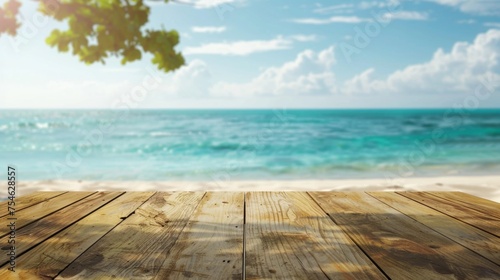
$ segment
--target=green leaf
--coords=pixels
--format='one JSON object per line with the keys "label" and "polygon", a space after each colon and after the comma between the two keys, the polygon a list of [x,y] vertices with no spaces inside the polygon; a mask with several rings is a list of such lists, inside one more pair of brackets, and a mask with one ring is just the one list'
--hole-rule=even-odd
{"label": "green leaf", "polygon": [[[125,64],[142,59],[145,52],[153,55],[152,63],[162,70],[168,72],[179,68],[185,63],[182,55],[174,49],[179,43],[179,35],[176,31],[154,30],[144,29],[149,20],[150,8],[141,0],[63,0],[39,0],[39,12],[67,24],[67,30],[53,30],[46,40],[47,45],[57,48],[61,53],[70,51],[83,62],[89,64],[100,62],[104,63],[109,56],[121,57],[121,62]],[[16,18],[18,14],[20,4],[18,0],[9,0],[0,10],[0,34],[5,33],[15,35],[19,25]]]}

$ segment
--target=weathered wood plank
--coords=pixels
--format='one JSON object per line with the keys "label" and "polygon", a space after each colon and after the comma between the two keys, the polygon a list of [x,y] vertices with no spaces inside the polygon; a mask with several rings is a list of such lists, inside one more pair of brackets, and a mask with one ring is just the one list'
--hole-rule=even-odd
{"label": "weathered wood plank", "polygon": [[[67,193],[61,191],[57,192],[36,192],[23,196],[16,197],[14,200],[15,205],[12,206],[18,211],[47,200],[62,194]],[[0,218],[4,217],[8,215],[7,209],[9,201],[4,201],[0,203],[0,208],[2,211],[0,215]]]}
{"label": "weathered wood plank", "polygon": [[307,193],[285,192],[268,192],[264,193],[246,193],[246,279],[381,279],[385,279],[385,277],[357,246],[329,218],[323,210],[311,199]]}
{"label": "weathered wood plank", "polygon": [[500,267],[477,254],[403,214],[365,193],[327,193],[313,192],[312,195],[329,214],[332,219],[367,253],[390,278],[397,279],[496,279],[500,277]]}
{"label": "weathered wood plank", "polygon": [[68,278],[79,279],[150,279],[157,274],[170,249],[175,242],[196,207],[205,193],[177,192],[175,193],[157,193],[138,209],[128,218],[107,234],[67,267],[56,279],[64,279]]}
{"label": "weathered wood plank", "polygon": [[7,269],[8,264],[0,269],[0,279],[51,279],[58,275],[62,270],[93,244],[113,228],[127,217],[143,203],[152,196],[155,192],[128,192],[100,208],[94,212],[65,229],[24,254],[17,259],[16,273],[13,273]]}
{"label": "weathered wood plank", "polygon": [[497,237],[467,224],[446,215],[438,211],[395,193],[389,192],[367,192],[372,196],[385,203],[415,220],[423,224],[444,235],[452,240],[494,262],[500,266],[500,239]]}
{"label": "weathered wood plank", "polygon": [[[44,201],[34,205],[28,208],[15,212],[16,225],[17,230],[37,220],[53,213],[84,198],[89,196],[95,192],[69,192],[64,194],[63,194]],[[7,235],[10,231],[8,227],[4,226],[5,227],[0,227],[0,237]]]}
{"label": "weathered wood plank", "polygon": [[[15,244],[17,256],[21,256],[21,254],[52,236],[54,234],[69,226],[118,196],[123,193],[115,192],[97,192],[75,203],[52,214],[26,226],[16,232],[16,244]],[[0,260],[0,265],[4,265],[8,259],[6,255],[2,254]]]}
{"label": "weathered wood plank", "polygon": [[214,279],[242,279],[244,204],[244,193],[230,193],[208,192],[202,200],[174,245],[171,249],[159,273],[154,279],[186,279],[191,278]]}
{"label": "weathered wood plank", "polygon": [[487,215],[493,216],[499,218],[500,218],[500,203],[499,203],[471,195],[466,193],[460,192],[426,192],[433,195],[446,199],[453,201],[456,203],[466,207],[468,207],[481,212]]}
{"label": "weathered wood plank", "polygon": [[402,195],[439,211],[450,216],[488,232],[500,238],[500,219],[483,213],[449,200],[424,192],[398,192]]}

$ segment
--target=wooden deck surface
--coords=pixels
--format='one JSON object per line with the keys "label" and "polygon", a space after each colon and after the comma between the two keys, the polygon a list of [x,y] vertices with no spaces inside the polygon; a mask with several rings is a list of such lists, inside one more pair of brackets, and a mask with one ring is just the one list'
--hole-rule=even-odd
{"label": "wooden deck surface", "polygon": [[15,218],[16,273],[9,270],[8,244],[9,228],[5,226],[0,227],[2,246],[0,279],[355,279],[500,279],[500,204],[459,192],[253,192],[249,193],[219,192],[40,192],[17,198],[15,216],[8,215],[6,202],[0,202],[0,216],[6,225]]}

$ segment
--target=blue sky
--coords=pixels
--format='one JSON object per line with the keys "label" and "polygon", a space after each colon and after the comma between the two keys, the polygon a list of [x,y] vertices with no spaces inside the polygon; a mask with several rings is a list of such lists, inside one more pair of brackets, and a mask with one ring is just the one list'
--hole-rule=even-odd
{"label": "blue sky", "polygon": [[[85,65],[68,53],[59,53],[43,42],[52,29],[65,26],[37,15],[35,1],[23,1],[22,14],[24,24],[16,38],[0,36],[0,108],[174,108],[403,108],[500,107],[500,10],[500,1],[494,0],[318,1],[218,0],[179,0],[168,4],[157,1],[146,2],[153,7],[149,26],[178,30],[181,35],[181,42],[178,48],[184,53],[187,63],[183,68],[168,74],[155,72],[149,56],[144,56],[141,61],[121,66],[118,60],[108,60],[106,64]],[[152,83],[150,87],[143,86],[146,79]],[[140,99],[133,97],[141,91]]]}

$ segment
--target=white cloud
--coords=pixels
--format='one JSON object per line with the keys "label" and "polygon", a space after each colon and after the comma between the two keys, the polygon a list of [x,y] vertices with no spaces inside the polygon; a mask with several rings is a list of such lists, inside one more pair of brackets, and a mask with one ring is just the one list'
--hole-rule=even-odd
{"label": "white cloud", "polygon": [[202,96],[207,94],[207,90],[210,86],[212,77],[207,65],[203,60],[194,60],[173,73],[162,85],[160,89],[160,95],[175,95],[187,97],[198,96]]}
{"label": "white cloud", "polygon": [[188,47],[182,52],[187,55],[196,54],[205,54],[224,55],[243,56],[248,55],[254,53],[288,49],[291,47],[291,40],[286,39],[280,36],[276,38],[271,40],[236,41],[234,42],[210,43],[206,44],[196,47]]}
{"label": "white cloud", "polygon": [[198,9],[205,9],[217,7],[217,6],[228,5],[236,4],[238,2],[242,2],[244,1],[234,0],[178,0],[172,3],[177,3],[182,4],[191,5]]}
{"label": "white cloud", "polygon": [[400,5],[400,1],[398,0],[390,0],[386,1],[364,1],[359,4],[358,7],[362,9],[381,8],[392,7]]}
{"label": "white cloud", "polygon": [[[371,18],[364,18],[356,16],[333,16],[329,18],[309,18],[293,19],[292,22],[303,24],[318,25],[322,25],[334,23],[339,23],[356,24],[364,22],[371,22],[375,20]],[[429,17],[427,13],[423,12],[409,11],[399,11],[395,12],[389,12],[385,13],[380,17],[388,20],[428,20]]]}
{"label": "white cloud", "polygon": [[317,35],[310,35],[296,34],[298,35],[293,35],[288,37],[296,41],[301,42],[310,42],[315,41],[319,38],[318,37]]}
{"label": "white cloud", "polygon": [[196,26],[191,28],[192,32],[197,33],[221,33],[227,30],[225,26]]}
{"label": "white cloud", "polygon": [[407,95],[432,94],[464,94],[473,93],[478,86],[487,81],[490,87],[500,87],[500,30],[492,30],[479,34],[472,43],[458,41],[448,53],[439,48],[428,62],[408,66],[402,70],[398,70],[384,78],[375,78],[375,69],[371,68],[341,83],[336,81],[336,75],[333,67],[335,63],[334,48],[332,47],[319,52],[309,50],[299,53],[295,59],[280,66],[266,69],[257,76],[246,83],[217,82],[210,90],[211,95],[243,97],[248,96],[310,95],[331,94],[363,95],[368,94],[402,94]]}
{"label": "white cloud", "polygon": [[459,4],[464,2],[467,0],[428,0],[426,1],[435,2],[443,5],[447,5],[454,6],[459,5]]}
{"label": "white cloud", "polygon": [[467,19],[469,20],[461,20],[457,21],[457,23],[462,24],[472,24],[476,23],[476,20],[472,19]]}
{"label": "white cloud", "polygon": [[[465,13],[480,15],[500,15],[500,0],[423,0],[429,2],[433,2],[442,5],[454,7]],[[355,6],[352,4],[340,4],[327,7],[321,7],[314,10],[314,12],[323,14],[337,12],[352,12],[352,8],[364,9],[385,8],[395,7],[401,4],[401,0],[389,0],[385,1],[364,1]],[[413,0],[415,3],[421,0]]]}
{"label": "white cloud", "polygon": [[336,91],[335,84],[335,77],[331,69],[335,62],[334,49],[335,48],[331,47],[320,52],[316,52],[309,50],[304,51],[298,54],[295,60],[286,63],[279,67],[272,67],[265,70],[259,75],[248,83],[234,83],[220,82],[214,85],[211,90],[213,95],[226,96],[247,96],[270,95],[317,94],[324,94]]}
{"label": "white cloud", "polygon": [[295,19],[291,21],[293,22],[302,24],[321,25],[333,23],[341,23],[356,24],[358,23],[371,21],[371,19],[367,18],[363,18],[355,16],[334,16],[329,18],[323,19],[315,18],[311,18]]}
{"label": "white cloud", "polygon": [[428,14],[423,12],[409,11],[397,11],[399,12],[387,13],[383,14],[383,18],[390,20],[428,20]]}
{"label": "white cloud", "polygon": [[317,13],[323,14],[327,13],[331,13],[341,11],[351,11],[351,7],[352,8],[355,6],[352,4],[338,4],[340,5],[336,5],[325,7],[320,7],[315,9],[314,12]]}
{"label": "white cloud", "polygon": [[[40,82],[24,83],[2,82],[0,92],[0,100],[9,100],[7,102],[0,104],[2,108],[99,108],[108,109],[115,108],[115,104],[120,104],[119,108],[123,108],[125,103],[132,108],[157,107],[168,103],[172,99],[196,98],[206,96],[212,83],[211,73],[206,63],[200,60],[195,60],[173,72],[167,74],[151,68],[143,69],[125,77],[125,72],[107,72],[107,76],[124,77],[118,81],[101,81],[93,79],[78,80],[58,79]],[[142,96],[144,89],[146,94],[144,99],[137,99],[134,94]],[[131,76],[134,80],[126,78]]]}
{"label": "white cloud", "polygon": [[499,28],[500,30],[500,22],[488,22],[483,24],[485,25],[484,26],[488,27]]}
{"label": "white cloud", "polygon": [[400,0],[390,0],[386,1],[364,1],[356,5],[352,4],[340,4],[324,7],[315,8],[314,12],[319,14],[338,13],[347,13],[352,12],[354,8],[362,9],[363,10],[377,8],[383,8],[394,7],[400,5]]}
{"label": "white cloud", "polygon": [[461,11],[467,13],[481,15],[500,15],[500,1],[496,0],[426,0],[428,1],[437,3],[443,5],[455,7]]}
{"label": "white cloud", "polygon": [[385,79],[379,80],[373,78],[374,69],[370,69],[345,82],[344,93],[404,93],[409,94],[432,93],[462,93],[473,92],[478,85],[484,80],[500,85],[500,40],[500,30],[491,30],[478,35],[473,43],[457,42],[449,53],[445,53],[442,49],[438,49],[430,61],[420,64],[412,65],[391,74]]}
{"label": "white cloud", "polygon": [[223,42],[209,43],[194,47],[187,47],[183,50],[183,54],[189,55],[198,54],[220,55],[237,56],[246,56],[255,53],[289,49],[291,48],[294,41],[299,42],[310,42],[318,40],[318,36],[313,34],[309,35],[299,34],[294,34],[296,35],[284,36],[280,35],[273,39],[269,40],[255,40],[243,41]]}

